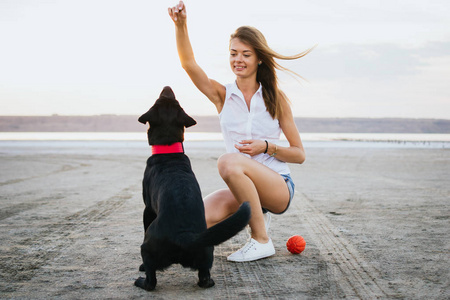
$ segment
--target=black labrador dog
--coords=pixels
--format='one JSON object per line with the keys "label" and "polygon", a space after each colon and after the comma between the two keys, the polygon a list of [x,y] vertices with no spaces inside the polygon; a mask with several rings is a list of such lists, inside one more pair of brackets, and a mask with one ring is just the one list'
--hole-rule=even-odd
{"label": "black labrador dog", "polygon": [[161,93],[159,98],[149,110],[138,119],[143,124],[149,123],[148,136],[148,141],[152,148],[152,155],[148,158],[143,181],[143,197],[145,208],[143,217],[144,221],[145,237],[141,249],[141,254],[143,261],[140,270],[146,272],[146,278],[140,277],[135,281],[135,285],[149,291],[154,290],[157,282],[156,275],[156,270],[163,270],[173,264],[177,263],[198,271],[198,286],[205,288],[213,286],[214,282],[209,275],[213,262],[213,254],[214,246],[220,244],[233,236],[243,229],[248,223],[250,218],[250,207],[247,202],[241,205],[238,211],[230,217],[208,229],[206,225],[204,206],[199,185],[191,168],[190,160],[184,153],[182,143],[184,139],[184,128],[195,125],[196,121],[184,112],[170,87],[165,87]]}

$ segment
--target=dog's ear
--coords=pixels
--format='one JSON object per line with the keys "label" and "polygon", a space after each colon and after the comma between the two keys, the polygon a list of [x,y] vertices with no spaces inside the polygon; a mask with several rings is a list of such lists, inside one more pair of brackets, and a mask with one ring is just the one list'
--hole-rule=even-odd
{"label": "dog's ear", "polygon": [[178,120],[182,123],[180,124],[187,128],[197,124],[197,123],[193,118],[186,114],[184,110],[180,107],[180,109],[178,113]]}
{"label": "dog's ear", "polygon": [[159,117],[158,111],[156,106],[154,106],[148,110],[146,113],[140,116],[138,120],[141,123],[146,124],[147,122],[153,124],[157,124],[160,122]]}

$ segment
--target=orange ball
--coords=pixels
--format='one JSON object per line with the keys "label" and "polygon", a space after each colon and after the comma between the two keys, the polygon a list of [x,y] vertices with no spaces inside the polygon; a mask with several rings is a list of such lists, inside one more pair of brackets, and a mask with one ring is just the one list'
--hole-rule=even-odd
{"label": "orange ball", "polygon": [[288,251],[294,254],[298,254],[302,252],[305,249],[306,243],[303,237],[298,235],[294,235],[289,238],[286,244]]}

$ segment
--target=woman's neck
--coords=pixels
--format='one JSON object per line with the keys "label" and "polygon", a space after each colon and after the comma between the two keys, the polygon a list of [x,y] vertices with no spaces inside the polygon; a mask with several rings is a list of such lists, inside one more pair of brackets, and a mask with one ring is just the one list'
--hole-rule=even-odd
{"label": "woman's neck", "polygon": [[247,94],[253,95],[258,90],[260,85],[256,80],[252,78],[251,80],[247,79],[237,78],[236,81],[236,83],[239,89],[244,95],[249,95]]}
{"label": "woman's neck", "polygon": [[260,86],[258,82],[253,77],[251,80],[247,79],[237,78],[236,83],[239,89],[242,93],[244,97],[244,99],[249,110],[250,110],[250,103],[253,96],[256,93]]}

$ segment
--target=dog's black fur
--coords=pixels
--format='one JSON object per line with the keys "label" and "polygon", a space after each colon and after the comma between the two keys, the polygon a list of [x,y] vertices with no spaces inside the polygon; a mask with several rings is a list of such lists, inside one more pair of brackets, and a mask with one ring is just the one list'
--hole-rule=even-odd
{"label": "dog's black fur", "polygon": [[[235,235],[246,226],[250,218],[250,207],[248,203],[242,204],[239,210],[227,219],[207,230],[203,202],[199,185],[192,170],[189,158],[183,153],[173,153],[171,154],[159,154],[153,155],[148,158],[143,181],[143,197],[145,205],[144,218],[145,237],[141,249],[143,264],[139,270],[146,272],[146,278],[140,277],[135,281],[135,285],[149,291],[154,289],[156,285],[156,270],[163,270],[175,262],[198,271],[199,280],[198,285],[205,288],[213,286],[214,282],[209,275],[213,262],[213,246],[221,243]],[[184,112],[175,97],[170,87],[165,87],[160,96],[150,110],[139,118],[139,122],[144,124],[149,123],[148,140],[150,145],[167,145],[184,141],[184,128],[195,125],[196,121]]]}

